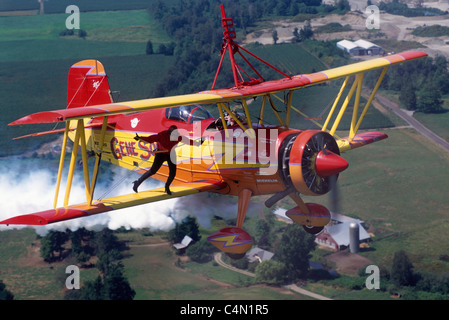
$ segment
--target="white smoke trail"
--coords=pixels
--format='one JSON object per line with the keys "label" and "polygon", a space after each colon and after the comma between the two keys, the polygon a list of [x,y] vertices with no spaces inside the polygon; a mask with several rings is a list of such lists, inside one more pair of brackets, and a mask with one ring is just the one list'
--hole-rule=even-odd
{"label": "white smoke trail", "polygon": [[[156,202],[77,219],[69,220],[44,226],[37,226],[33,227],[39,235],[45,235],[51,230],[63,231],[67,229],[74,231],[82,227],[91,230],[100,230],[104,228],[115,230],[121,227],[128,229],[141,229],[148,228],[152,231],[169,231],[185,218],[190,215],[196,217],[199,225],[208,229],[214,216],[219,216],[225,219],[237,217],[237,202],[229,203],[230,197],[212,196],[205,193],[196,195]],[[0,221],[14,216],[46,210],[52,208],[56,182],[57,169],[45,169],[45,162],[36,160],[31,165],[29,160],[18,160],[16,161],[0,161]],[[100,176],[95,195],[95,199],[108,192],[107,197],[124,194],[132,192],[132,181],[138,178],[139,174],[118,168],[111,171],[110,176]],[[86,201],[83,177],[75,175],[70,198],[70,204],[82,203]],[[163,186],[163,183],[149,179],[140,186],[138,190],[146,190]],[[260,211],[260,205],[252,204],[247,215],[253,215]],[[58,206],[62,205],[64,194],[64,187],[62,187],[59,195]],[[6,226],[0,225],[0,231],[16,228],[23,228],[23,226]],[[118,186],[111,192],[110,188],[114,185]],[[101,182],[102,178],[111,182]],[[65,185],[65,181],[62,181],[61,186]]]}

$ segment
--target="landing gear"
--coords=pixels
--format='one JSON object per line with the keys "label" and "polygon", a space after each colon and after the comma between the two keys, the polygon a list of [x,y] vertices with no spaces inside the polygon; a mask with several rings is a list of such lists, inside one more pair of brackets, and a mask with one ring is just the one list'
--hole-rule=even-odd
{"label": "landing gear", "polygon": [[312,226],[303,225],[303,228],[307,233],[315,235],[319,234],[325,228],[322,226],[318,227]]}

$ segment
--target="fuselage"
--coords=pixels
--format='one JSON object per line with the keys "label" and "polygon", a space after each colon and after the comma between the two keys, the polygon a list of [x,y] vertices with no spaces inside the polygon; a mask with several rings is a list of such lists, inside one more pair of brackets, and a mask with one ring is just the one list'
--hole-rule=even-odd
{"label": "fuselage", "polygon": [[[217,192],[236,195],[243,189],[250,189],[254,195],[272,194],[286,189],[279,171],[279,149],[285,137],[301,131],[295,130],[289,130],[284,127],[253,124],[251,131],[244,130],[238,125],[230,125],[225,131],[210,114],[202,106],[184,106],[182,107],[153,110],[134,114],[113,116],[108,119],[108,125],[102,150],[102,159],[111,163],[142,174],[151,168],[154,158],[154,153],[157,149],[158,145],[134,140],[135,135],[144,136],[156,134],[165,130],[172,125],[176,125],[179,133],[184,138],[175,148],[177,168],[175,182],[187,182],[211,179],[227,182],[228,187]],[[88,151],[98,152],[100,139],[102,118],[95,118],[86,123],[86,138]],[[165,164],[153,177],[164,182],[168,175],[168,168]],[[191,145],[188,139],[202,141],[201,145]],[[244,128],[248,129],[248,124],[244,123]],[[249,134],[254,131],[254,135]]]}

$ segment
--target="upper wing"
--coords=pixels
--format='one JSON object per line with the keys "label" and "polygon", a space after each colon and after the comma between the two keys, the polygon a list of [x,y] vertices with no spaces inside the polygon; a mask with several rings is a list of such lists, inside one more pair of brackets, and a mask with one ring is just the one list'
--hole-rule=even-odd
{"label": "upper wing", "polygon": [[395,64],[420,58],[427,56],[426,53],[418,51],[408,51],[389,56],[365,61],[310,74],[303,74],[277,80],[264,82],[256,85],[236,87],[227,89],[211,90],[192,94],[173,96],[99,105],[80,108],[75,108],[41,112],[26,116],[11,123],[10,125],[21,125],[26,124],[59,122],[78,119],[142,111],[161,108],[192,104],[207,104],[225,102],[231,101],[237,99],[243,99],[288,90],[292,90],[333,80],[343,77],[364,72],[389,66]]}
{"label": "upper wing", "polygon": [[194,194],[201,192],[221,189],[225,187],[225,183],[215,180],[205,180],[175,185],[171,187],[172,195],[167,195],[164,188],[160,188],[147,191],[114,197],[102,200],[94,203],[90,206],[87,204],[81,204],[58,208],[35,213],[17,216],[1,221],[0,224],[29,225],[43,225],[71,219],[83,217],[115,210],[173,198]]}

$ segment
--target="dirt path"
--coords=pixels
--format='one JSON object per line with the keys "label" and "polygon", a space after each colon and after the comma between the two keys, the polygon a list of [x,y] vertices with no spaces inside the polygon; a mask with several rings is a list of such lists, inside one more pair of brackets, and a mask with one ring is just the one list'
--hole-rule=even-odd
{"label": "dirt path", "polygon": [[[298,286],[294,284],[290,284],[283,287],[289,290],[297,292],[297,293],[311,297],[315,299],[322,300],[333,300],[329,298],[312,292],[299,287]],[[215,261],[220,265],[224,267],[233,271],[238,272],[255,278],[255,274],[247,271],[236,268],[227,264],[222,261],[221,256],[222,258],[222,254],[223,253],[219,252],[214,255],[214,257]]]}

